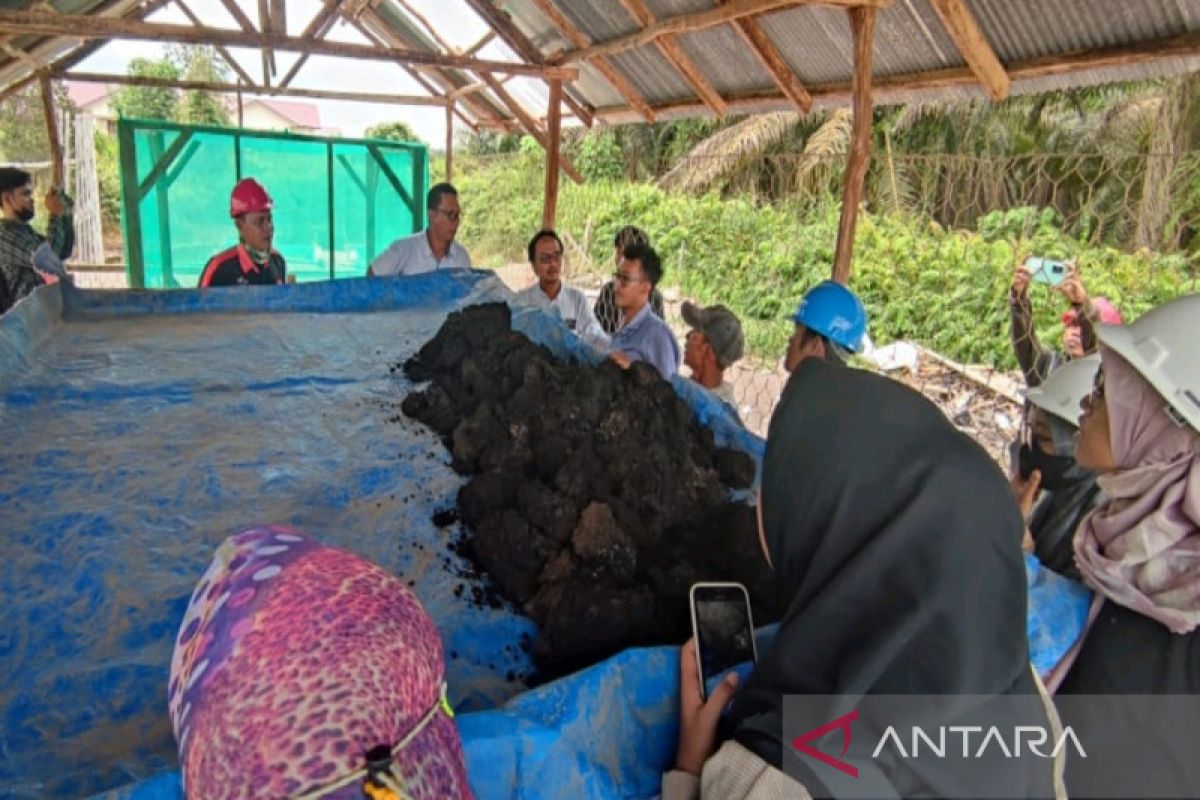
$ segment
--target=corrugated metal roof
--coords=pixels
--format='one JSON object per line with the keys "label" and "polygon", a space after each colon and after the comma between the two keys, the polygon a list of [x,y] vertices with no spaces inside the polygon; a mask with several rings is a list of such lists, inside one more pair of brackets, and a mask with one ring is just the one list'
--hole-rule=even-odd
{"label": "corrugated metal roof", "polygon": [[[1153,42],[1200,31],[1200,0],[964,0],[1002,63],[1009,65],[1108,47]],[[804,85],[814,89],[820,103],[845,103],[849,96],[839,88],[832,96],[825,87],[848,85],[853,69],[851,34],[844,8],[801,5],[759,16],[756,20]],[[877,17],[873,72],[877,79],[948,70],[960,74],[965,62],[928,0],[895,0]],[[714,88],[730,101],[735,112],[787,108],[772,78],[731,24],[679,35],[680,46]],[[674,65],[651,43],[609,57],[621,76],[651,105],[675,104],[662,113],[708,113]],[[1170,75],[1200,69],[1200,42],[1194,55],[1061,74],[1013,81],[1013,92],[1022,93],[1109,81]],[[619,0],[554,0],[563,14],[592,42],[606,42],[638,30],[638,24]],[[541,54],[549,56],[575,47],[531,0],[487,0],[508,13]],[[384,19],[395,41],[415,49],[435,51],[438,45],[391,0],[367,4]],[[569,91],[594,107],[611,110],[628,102],[595,68],[585,65]],[[409,0],[428,11],[433,20],[462,19],[462,26],[442,37],[454,47],[464,47],[465,30],[481,24],[464,0]],[[880,87],[875,94],[881,103],[981,96],[979,86],[957,84],[928,89]],[[643,0],[658,20],[715,8],[718,0]],[[62,13],[134,8],[138,0],[51,0]],[[26,37],[14,41],[38,46],[38,56],[51,61],[79,44],[69,38]],[[0,55],[0,86],[7,86],[29,74],[29,63]],[[546,99],[545,84],[523,81],[519,93],[538,116]],[[508,47],[495,42],[480,53],[482,57],[517,59]],[[458,87],[475,80],[475,75],[464,70],[444,70]],[[495,113],[510,116],[498,99],[486,92],[479,96]],[[0,0],[5,7],[29,7],[30,3]]]}

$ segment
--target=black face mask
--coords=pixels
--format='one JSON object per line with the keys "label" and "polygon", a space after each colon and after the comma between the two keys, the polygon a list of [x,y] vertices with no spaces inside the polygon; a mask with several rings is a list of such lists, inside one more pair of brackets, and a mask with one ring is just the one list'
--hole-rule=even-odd
{"label": "black face mask", "polygon": [[36,212],[31,208],[26,208],[16,211],[16,216],[23,222],[28,222],[34,218]]}
{"label": "black face mask", "polygon": [[1018,450],[1018,469],[1022,479],[1027,480],[1035,469],[1041,472],[1041,488],[1051,492],[1065,489],[1075,481],[1065,476],[1075,465],[1075,460],[1070,457],[1046,454],[1039,448],[1023,443]]}

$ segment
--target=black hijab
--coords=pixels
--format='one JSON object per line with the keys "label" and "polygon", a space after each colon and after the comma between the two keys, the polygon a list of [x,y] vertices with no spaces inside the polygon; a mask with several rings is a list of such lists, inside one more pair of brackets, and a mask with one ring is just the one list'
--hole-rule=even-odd
{"label": "black hijab", "polygon": [[[766,542],[781,590],[784,612],[775,642],[735,697],[729,729],[737,741],[777,767],[788,749],[782,742],[782,695],[952,694],[994,697],[1009,694],[1034,694],[1026,635],[1026,580],[1020,544],[1024,526],[1007,481],[983,449],[955,428],[933,404],[898,381],[809,358],[794,371],[771,422],[763,468],[761,504]],[[940,794],[953,790],[898,766],[882,777],[897,795]],[[1028,796],[1031,778],[1015,775],[1011,796]],[[802,782],[817,796],[823,787],[810,771],[800,766]],[[796,760],[788,754],[788,771],[796,775]]]}

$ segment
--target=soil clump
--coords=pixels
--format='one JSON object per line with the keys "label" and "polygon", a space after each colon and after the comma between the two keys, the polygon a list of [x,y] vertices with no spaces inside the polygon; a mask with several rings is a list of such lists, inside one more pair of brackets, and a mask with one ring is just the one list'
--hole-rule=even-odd
{"label": "soil clump", "polygon": [[711,431],[696,422],[690,409],[652,367],[637,362],[627,371],[608,361],[598,365],[559,362],[548,350],[513,331],[507,304],[478,305],[451,314],[440,330],[402,369],[413,382],[431,382],[403,399],[402,411],[435,430],[451,453],[454,470],[472,476],[457,497],[457,510],[466,530],[462,552],[491,578],[502,596],[532,618],[540,631],[532,652],[540,672],[551,677],[591,664],[629,646],[681,642],[690,635],[689,588],[696,581],[737,580],[750,590],[757,625],[776,619],[770,574],[760,549],[753,506],[729,500],[727,489],[746,489],[754,479],[754,461],[742,452],[715,447]]}

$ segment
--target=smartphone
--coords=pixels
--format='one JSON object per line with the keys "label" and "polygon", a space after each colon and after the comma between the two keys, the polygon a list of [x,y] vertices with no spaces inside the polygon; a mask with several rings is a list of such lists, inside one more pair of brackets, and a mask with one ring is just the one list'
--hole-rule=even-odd
{"label": "smartphone", "polygon": [[701,681],[702,696],[705,700],[728,671],[740,667],[747,671],[756,660],[754,631],[747,589],[740,583],[706,583],[695,583],[690,590],[690,601],[695,648]]}
{"label": "smartphone", "polygon": [[1029,271],[1034,282],[1052,286],[1059,286],[1068,275],[1068,267],[1065,262],[1037,257],[1029,257],[1024,264]]}

